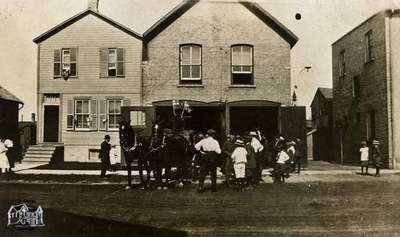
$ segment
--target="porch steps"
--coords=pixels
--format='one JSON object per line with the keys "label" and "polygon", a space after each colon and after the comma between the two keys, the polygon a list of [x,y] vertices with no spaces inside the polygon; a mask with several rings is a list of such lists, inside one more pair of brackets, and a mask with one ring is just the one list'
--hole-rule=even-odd
{"label": "porch steps", "polygon": [[50,163],[53,157],[57,147],[57,145],[53,144],[41,144],[37,145],[34,145],[30,146],[25,154],[23,159],[22,162],[25,163]]}

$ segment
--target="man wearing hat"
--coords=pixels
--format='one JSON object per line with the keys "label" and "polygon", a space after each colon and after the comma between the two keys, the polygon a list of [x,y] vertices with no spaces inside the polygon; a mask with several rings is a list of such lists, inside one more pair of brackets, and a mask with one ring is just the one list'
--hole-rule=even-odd
{"label": "man wearing hat", "polygon": [[110,137],[109,135],[105,135],[104,140],[101,144],[101,148],[100,150],[99,157],[101,160],[101,177],[105,177],[106,173],[106,170],[111,168],[110,157],[111,144],[110,143]]}
{"label": "man wearing hat", "polygon": [[377,140],[373,140],[372,145],[372,149],[371,153],[372,157],[372,162],[373,160],[376,170],[375,178],[376,177],[380,177],[380,169],[382,165],[381,154],[379,146],[380,146],[380,142]]}
{"label": "man wearing hat", "polygon": [[200,162],[200,170],[199,185],[198,189],[199,193],[204,192],[204,181],[209,172],[211,175],[212,189],[213,193],[217,191],[216,187],[216,183],[217,163],[218,155],[221,154],[221,150],[218,141],[213,138],[216,133],[212,128],[207,131],[206,137],[200,141],[195,145],[195,149],[203,154],[202,160]]}
{"label": "man wearing hat", "polygon": [[255,152],[256,166],[254,177],[254,180],[255,184],[259,184],[262,178],[261,157],[261,152],[262,152],[264,148],[260,141],[258,140],[258,136],[257,132],[253,131],[252,131],[248,133],[250,134],[248,135],[252,138],[251,139],[250,143],[253,148]]}

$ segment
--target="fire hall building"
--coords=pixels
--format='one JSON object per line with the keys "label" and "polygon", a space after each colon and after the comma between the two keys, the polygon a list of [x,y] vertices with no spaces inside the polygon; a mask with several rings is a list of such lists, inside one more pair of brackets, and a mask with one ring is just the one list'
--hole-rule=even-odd
{"label": "fire hall building", "polygon": [[281,133],[287,136],[302,136],[305,140],[305,107],[291,107],[290,51],[299,39],[294,34],[258,4],[245,2],[183,1],[141,35],[99,13],[97,1],[89,1],[89,8],[33,40],[38,46],[38,143],[63,147],[64,161],[96,161],[95,152],[105,134],[110,134],[113,142],[118,145],[118,121],[127,119],[140,134],[149,135],[150,127],[156,118],[166,127],[172,127],[173,103],[178,101],[190,107],[191,113],[185,112],[184,128],[202,132],[213,127],[221,140],[229,133],[238,134],[259,127],[268,137]]}

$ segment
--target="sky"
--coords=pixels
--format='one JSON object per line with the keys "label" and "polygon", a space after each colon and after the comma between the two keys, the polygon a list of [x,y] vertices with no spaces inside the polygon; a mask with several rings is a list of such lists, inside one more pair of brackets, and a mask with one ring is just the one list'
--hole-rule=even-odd
{"label": "sky", "polygon": [[[331,44],[352,29],[374,14],[381,10],[395,7],[400,8],[400,0],[260,0],[254,0],[299,37],[298,43],[291,50],[291,72],[292,86],[297,86],[298,105],[309,107],[318,87],[332,87],[332,69]],[[0,70],[2,74],[0,78],[0,84],[24,102],[24,106],[20,112],[20,120],[29,121],[32,113],[36,113],[37,89],[37,45],[31,40],[56,25],[87,8],[87,0],[0,0]],[[182,0],[100,0],[99,11],[103,14],[139,33],[143,33],[158,20],[178,4]],[[295,17],[296,13],[300,13],[302,17],[297,21]],[[305,70],[305,66],[311,66],[310,70]],[[306,116],[310,116],[309,109]]]}

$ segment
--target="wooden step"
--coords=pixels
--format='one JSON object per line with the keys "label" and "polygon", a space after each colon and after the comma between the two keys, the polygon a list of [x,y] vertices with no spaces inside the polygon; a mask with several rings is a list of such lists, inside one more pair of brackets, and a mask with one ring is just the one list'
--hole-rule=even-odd
{"label": "wooden step", "polygon": [[30,157],[26,157],[21,161],[24,163],[49,163],[51,159],[51,158],[35,157],[34,158]]}

